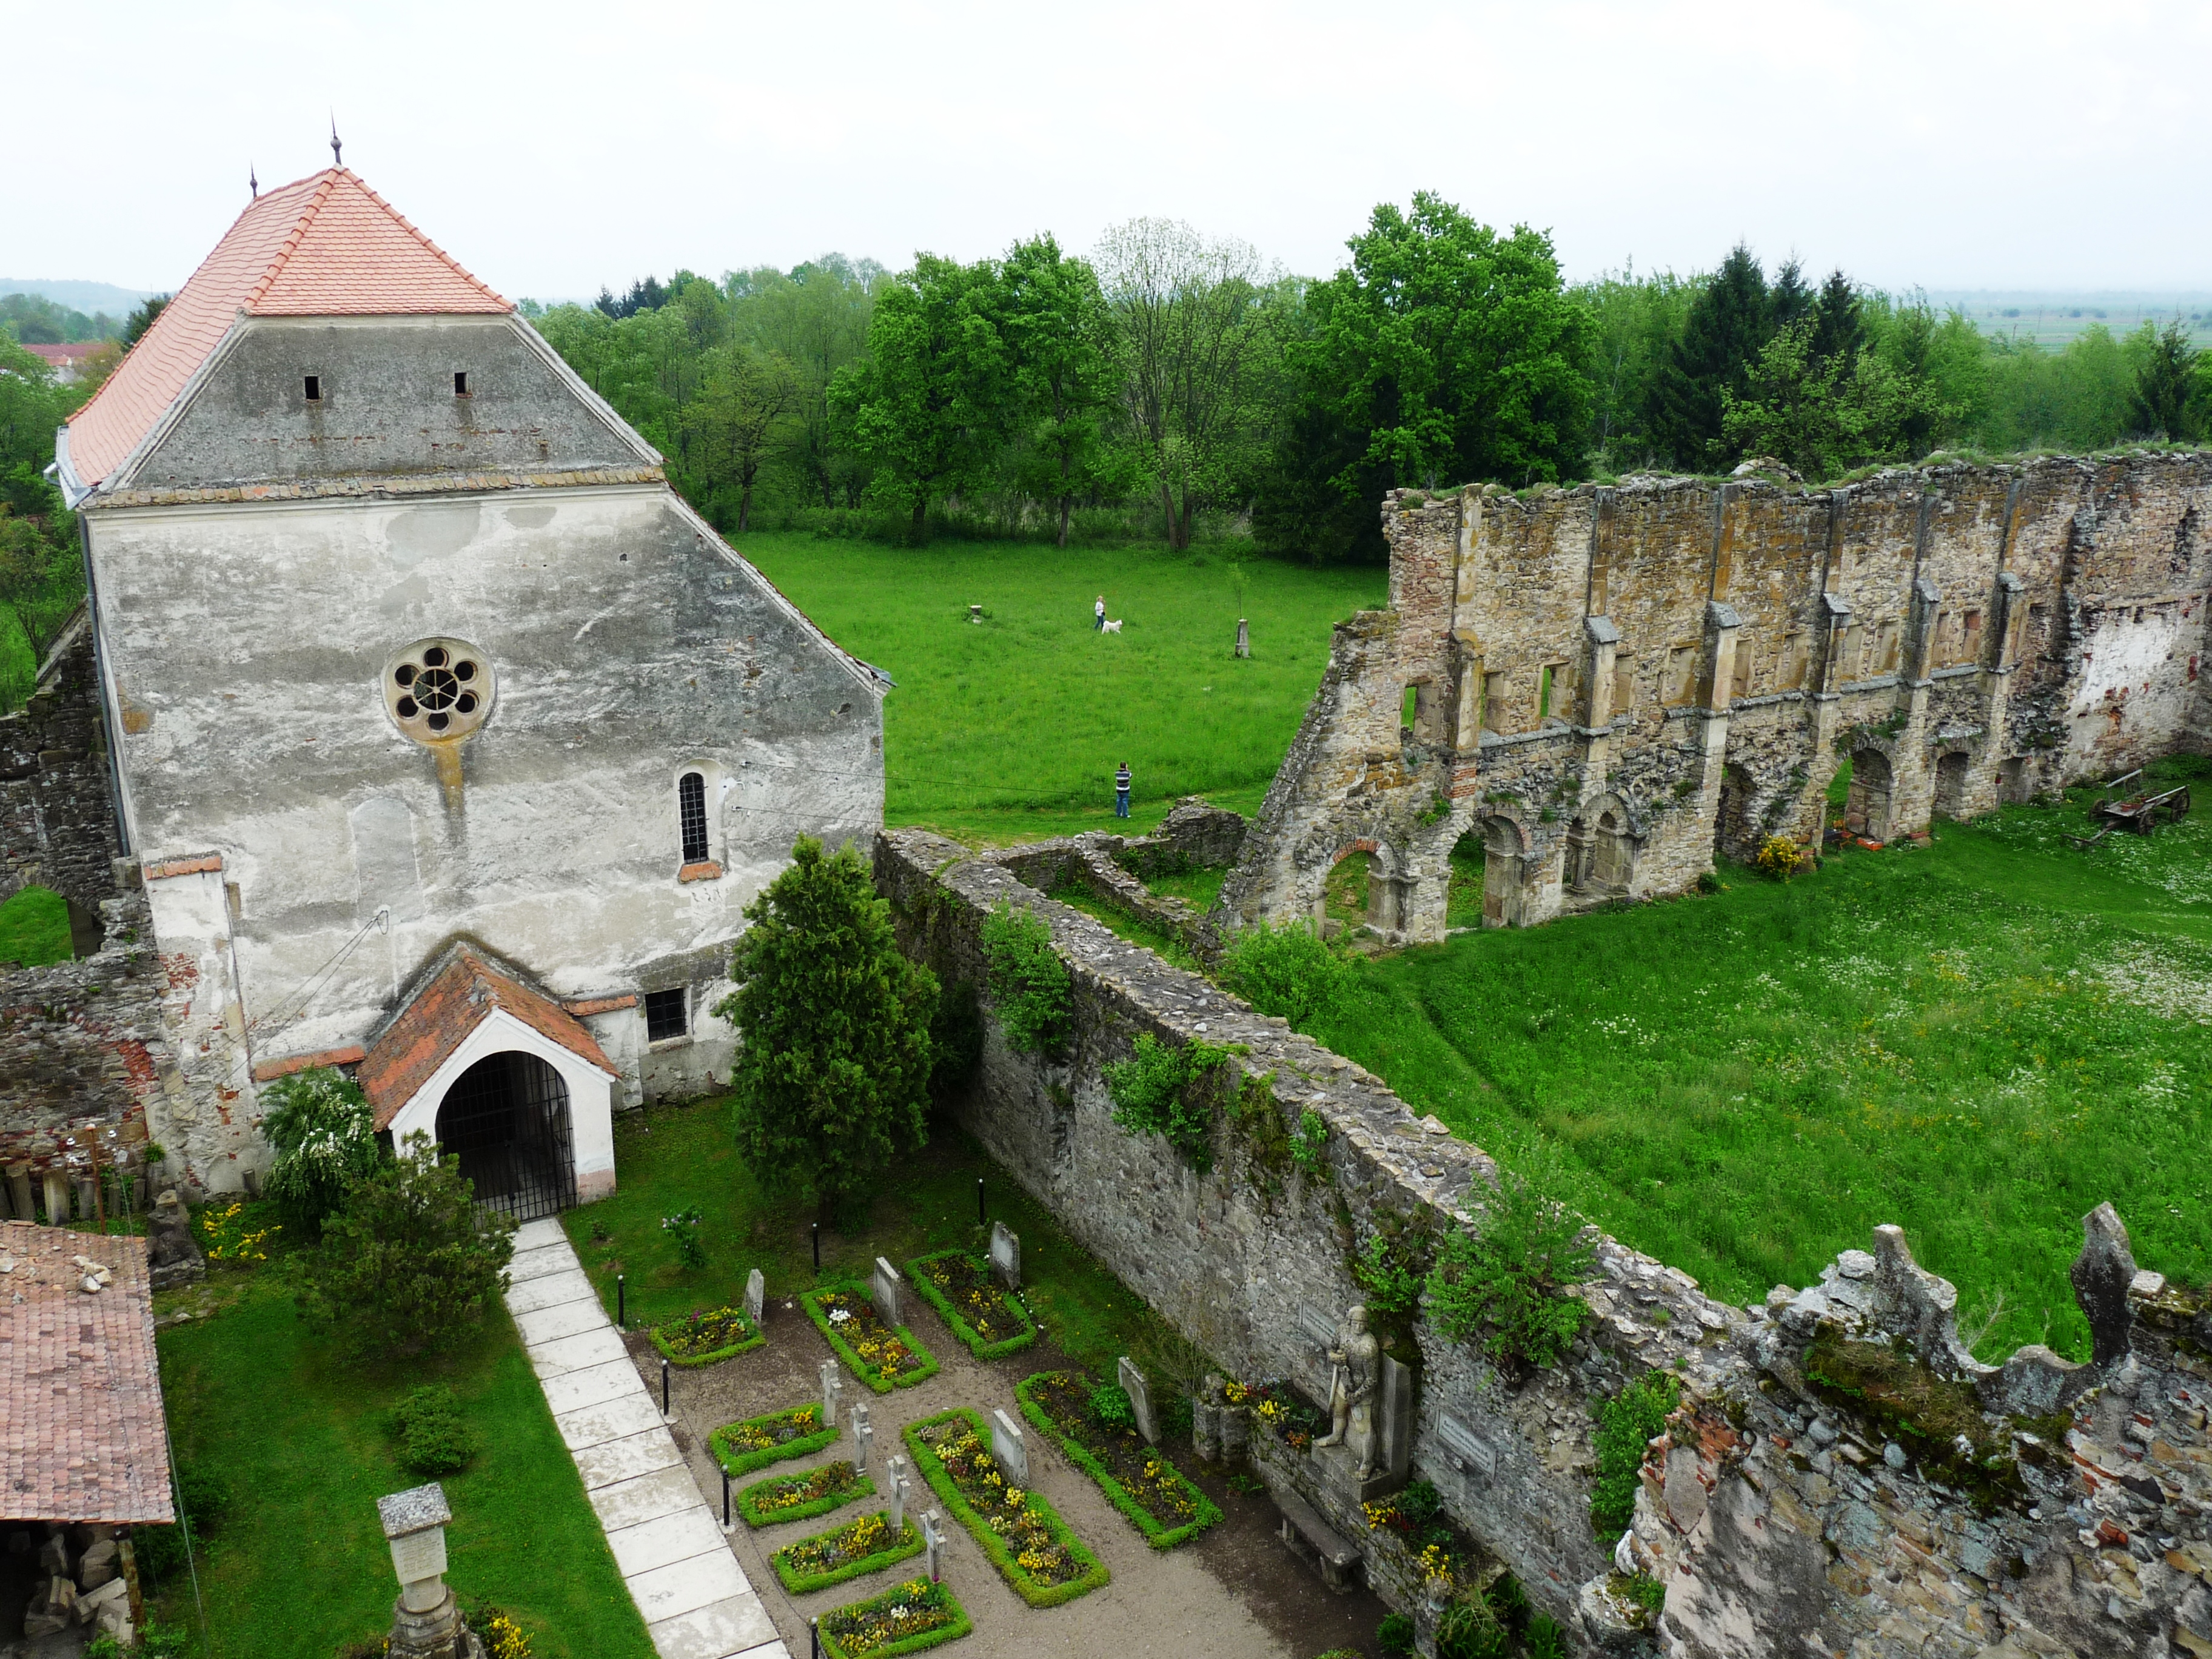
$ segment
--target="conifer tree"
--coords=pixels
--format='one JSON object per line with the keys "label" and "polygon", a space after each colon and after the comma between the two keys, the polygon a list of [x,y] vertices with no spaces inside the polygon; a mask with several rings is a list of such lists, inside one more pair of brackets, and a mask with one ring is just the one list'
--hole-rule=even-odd
{"label": "conifer tree", "polygon": [[1771,313],[1767,285],[1759,264],[1746,245],[1739,243],[1692,304],[1681,337],[1672,343],[1668,364],[1657,379],[1650,424],[1655,440],[1668,449],[1678,465],[1690,467],[1717,466],[1730,458],[1723,428],[1723,392],[1742,392],[1748,368],[1767,338]]}

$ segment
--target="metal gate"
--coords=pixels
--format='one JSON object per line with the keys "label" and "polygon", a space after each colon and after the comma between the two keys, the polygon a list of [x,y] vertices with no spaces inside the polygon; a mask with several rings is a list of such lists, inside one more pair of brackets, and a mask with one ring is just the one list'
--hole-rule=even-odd
{"label": "metal gate", "polygon": [[469,1068],[449,1089],[437,1115],[436,1138],[447,1155],[456,1157],[480,1204],[526,1221],[555,1214],[577,1202],[568,1096],[564,1083],[556,1068],[533,1054],[510,1051],[489,1056]]}

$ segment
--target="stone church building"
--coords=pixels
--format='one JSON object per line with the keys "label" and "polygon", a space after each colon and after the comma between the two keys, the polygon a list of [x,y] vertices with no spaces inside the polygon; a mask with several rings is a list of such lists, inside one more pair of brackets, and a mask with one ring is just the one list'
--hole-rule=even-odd
{"label": "stone church building", "polygon": [[[110,1140],[161,1142],[169,1180],[234,1190],[265,1160],[258,1088],[319,1063],[352,1067],[391,1133],[424,1129],[459,1154],[483,1194],[532,1214],[613,1188],[611,1112],[657,1095],[696,1092],[729,1071],[733,1034],[714,1016],[743,907],[783,866],[798,834],[867,844],[882,819],[882,675],[836,647],[677,496],[653,449],[574,374],[507,301],[463,269],[348,170],[334,167],[254,199],[100,392],[58,435],[58,477],[86,527],[92,602],[81,638],[91,750],[103,750],[118,900],[107,902],[109,951],[152,953],[143,983],[159,1016],[102,1036],[144,1124]],[[82,1020],[44,1039],[60,1054],[89,1027]]]}

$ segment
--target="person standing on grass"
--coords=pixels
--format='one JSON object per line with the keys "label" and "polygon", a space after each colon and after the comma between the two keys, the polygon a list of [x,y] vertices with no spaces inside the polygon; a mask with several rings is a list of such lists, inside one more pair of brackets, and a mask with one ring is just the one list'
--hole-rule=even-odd
{"label": "person standing on grass", "polygon": [[1125,820],[1130,817],[1130,794],[1133,775],[1127,761],[1120,764],[1115,777],[1115,817]]}
{"label": "person standing on grass", "polygon": [[1094,631],[1103,632],[1106,617],[1106,604],[1103,593],[1097,598],[1094,606]]}

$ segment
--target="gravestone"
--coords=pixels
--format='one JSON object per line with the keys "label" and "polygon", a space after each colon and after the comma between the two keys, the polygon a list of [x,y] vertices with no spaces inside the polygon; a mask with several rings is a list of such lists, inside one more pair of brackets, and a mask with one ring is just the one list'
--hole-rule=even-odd
{"label": "gravestone", "polygon": [[204,1276],[204,1258],[193,1236],[189,1215],[173,1188],[161,1192],[148,1215],[147,1231],[151,1285],[155,1290],[172,1289]]}
{"label": "gravestone", "polygon": [[992,1432],[993,1453],[1009,1484],[1025,1487],[1029,1483],[1030,1476],[1025,1443],[1022,1430],[1001,1407],[994,1410]]}
{"label": "gravestone", "polygon": [[761,1270],[756,1267],[749,1272],[744,1294],[744,1306],[747,1316],[757,1328],[761,1325],[764,1305],[764,1278]]}
{"label": "gravestone", "polygon": [[395,1603],[394,1620],[386,1651],[391,1659],[466,1659],[483,1653],[481,1642],[463,1627],[454,1592],[441,1579],[447,1565],[444,1528],[453,1516],[441,1486],[435,1482],[377,1499],[380,1518],[402,1592]]}
{"label": "gravestone", "polygon": [[837,1403],[843,1387],[841,1373],[836,1361],[833,1358],[823,1361],[819,1369],[823,1409],[823,1427],[836,1427]]}
{"label": "gravestone", "polygon": [[891,1537],[895,1542],[902,1535],[905,1503],[908,1492],[908,1484],[906,1475],[906,1460],[901,1455],[894,1455],[886,1459],[886,1473],[890,1499],[890,1522]]}
{"label": "gravestone", "polygon": [[933,1510],[924,1513],[921,1519],[921,1530],[927,1551],[927,1571],[932,1583],[940,1582],[942,1573],[943,1559],[946,1540],[938,1512]]}
{"label": "gravestone", "polygon": [[26,1222],[35,1222],[34,1203],[31,1182],[32,1166],[27,1162],[9,1164],[6,1170],[9,1193],[15,1219]]}
{"label": "gravestone", "polygon": [[1249,626],[1248,619],[1241,617],[1237,621],[1234,654],[1237,659],[1249,659],[1250,653]]}
{"label": "gravestone", "polygon": [[64,1171],[50,1169],[44,1173],[43,1183],[48,1226],[65,1226],[70,1218],[70,1183]]}
{"label": "gravestone", "polygon": [[1142,1371],[1127,1355],[1119,1358],[1117,1371],[1119,1383],[1129,1398],[1138,1431],[1148,1444],[1157,1445],[1158,1442],[1157,1420],[1152,1407],[1148,1383]]}
{"label": "gravestone", "polygon": [[994,1221],[989,1249],[989,1259],[994,1275],[1006,1291],[1014,1291],[1020,1288],[1020,1242],[1018,1237],[1002,1222]]}
{"label": "gravestone", "polygon": [[865,1474],[868,1469],[870,1454],[872,1443],[872,1428],[870,1419],[870,1408],[866,1401],[857,1401],[849,1413],[856,1449],[854,1462],[856,1472]]}
{"label": "gravestone", "polygon": [[884,1323],[894,1328],[902,1325],[902,1281],[897,1271],[885,1258],[878,1256],[876,1261],[871,1296],[877,1315]]}

